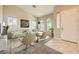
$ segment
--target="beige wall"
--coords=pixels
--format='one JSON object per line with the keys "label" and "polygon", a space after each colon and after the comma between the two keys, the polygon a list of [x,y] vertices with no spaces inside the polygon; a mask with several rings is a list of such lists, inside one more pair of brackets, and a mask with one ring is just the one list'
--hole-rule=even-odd
{"label": "beige wall", "polygon": [[7,6],[8,5],[4,6],[4,15],[7,16],[15,16],[21,19],[25,19],[29,20],[30,19],[32,15],[30,13],[26,12],[23,10],[15,6],[11,5]]}
{"label": "beige wall", "polygon": [[56,22],[57,22],[56,18],[56,14],[62,12],[63,10],[67,10],[73,8],[78,7],[78,6],[66,5],[68,6],[64,5],[57,5],[59,6],[55,6],[53,14],[53,17],[55,21],[55,25],[54,30],[56,31],[54,31],[56,39],[57,38],[61,38],[61,31],[60,33],[61,30],[57,28],[57,26]]}
{"label": "beige wall", "polygon": [[77,9],[75,8],[71,9],[61,11],[61,22],[63,30],[62,28],[61,33],[61,38],[64,40],[72,41],[73,42],[77,42],[77,19],[78,21],[77,16]]}
{"label": "beige wall", "polygon": [[0,16],[2,16],[3,12],[3,6],[0,5]]}
{"label": "beige wall", "polygon": [[26,12],[25,11],[21,9],[16,6],[10,5],[6,5],[2,7],[4,8],[3,9],[4,13],[3,11],[4,16],[4,20],[6,23],[7,26],[7,17],[10,16],[14,16],[18,18],[18,25],[20,28],[20,19],[32,20],[33,18],[33,17],[30,13]]}
{"label": "beige wall", "polygon": [[[56,6],[54,10],[54,19],[56,20],[56,14],[59,13],[63,13],[63,11],[66,11],[71,10],[71,12],[68,12],[71,14],[73,11],[74,8],[75,13],[72,15],[67,14],[70,16],[66,17],[65,16],[65,20],[69,20],[70,21],[69,23],[71,23],[72,22],[74,26],[75,24],[75,28],[77,28],[75,30],[76,35],[75,33],[76,37],[77,36],[76,40],[77,38],[77,42],[79,42],[79,6],[71,6],[73,5],[69,6],[70,5],[66,6],[65,5],[63,6]],[[56,31],[55,35],[57,36],[55,37],[60,37],[61,31],[60,33],[60,29],[56,29],[58,28],[55,29],[59,31]],[[74,21],[71,20],[72,18],[76,19]],[[75,21],[75,23],[73,22]],[[73,28],[74,29],[73,27],[70,28]],[[75,17],[76,15],[76,18]],[[55,21],[55,22],[56,22],[57,21]],[[69,25],[70,24],[68,24],[68,25]],[[71,31],[72,31],[72,30],[71,29]],[[71,35],[72,35],[72,34],[71,33]],[[69,19],[69,18],[70,18],[70,19]]]}

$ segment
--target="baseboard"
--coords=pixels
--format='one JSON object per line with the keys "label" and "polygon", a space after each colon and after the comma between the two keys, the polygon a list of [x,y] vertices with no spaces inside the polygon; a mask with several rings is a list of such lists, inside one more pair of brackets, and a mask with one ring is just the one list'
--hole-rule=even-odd
{"label": "baseboard", "polygon": [[60,39],[62,38],[54,37],[54,39]]}
{"label": "baseboard", "polygon": [[62,39],[63,38],[54,37],[54,39],[59,39],[63,41],[72,43],[77,44],[79,44],[79,43],[75,42]]}
{"label": "baseboard", "polygon": [[64,41],[76,44],[79,44],[76,42],[70,41],[62,39]]}

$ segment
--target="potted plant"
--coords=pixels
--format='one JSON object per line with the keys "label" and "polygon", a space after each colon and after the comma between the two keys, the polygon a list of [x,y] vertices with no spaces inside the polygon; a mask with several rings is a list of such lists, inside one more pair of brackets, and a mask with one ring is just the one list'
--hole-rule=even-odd
{"label": "potted plant", "polygon": [[6,26],[3,26],[3,31],[2,35],[7,35],[8,29],[10,27]]}
{"label": "potted plant", "polygon": [[51,37],[54,37],[54,28],[50,28],[49,30],[51,33]]}

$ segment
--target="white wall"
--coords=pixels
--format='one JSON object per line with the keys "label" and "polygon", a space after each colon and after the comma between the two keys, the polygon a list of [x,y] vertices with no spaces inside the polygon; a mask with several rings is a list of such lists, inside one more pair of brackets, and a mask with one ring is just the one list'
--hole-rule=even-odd
{"label": "white wall", "polygon": [[68,9],[70,10],[65,10],[61,12],[61,22],[62,26],[61,35],[62,39],[74,42],[77,42],[77,14],[76,9]]}

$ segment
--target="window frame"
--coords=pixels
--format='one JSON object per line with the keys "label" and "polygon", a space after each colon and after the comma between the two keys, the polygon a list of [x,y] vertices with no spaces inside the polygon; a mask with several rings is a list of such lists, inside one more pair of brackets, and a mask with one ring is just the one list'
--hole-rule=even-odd
{"label": "window frame", "polygon": [[61,15],[59,11],[56,15],[56,24],[58,29],[61,29]]}

